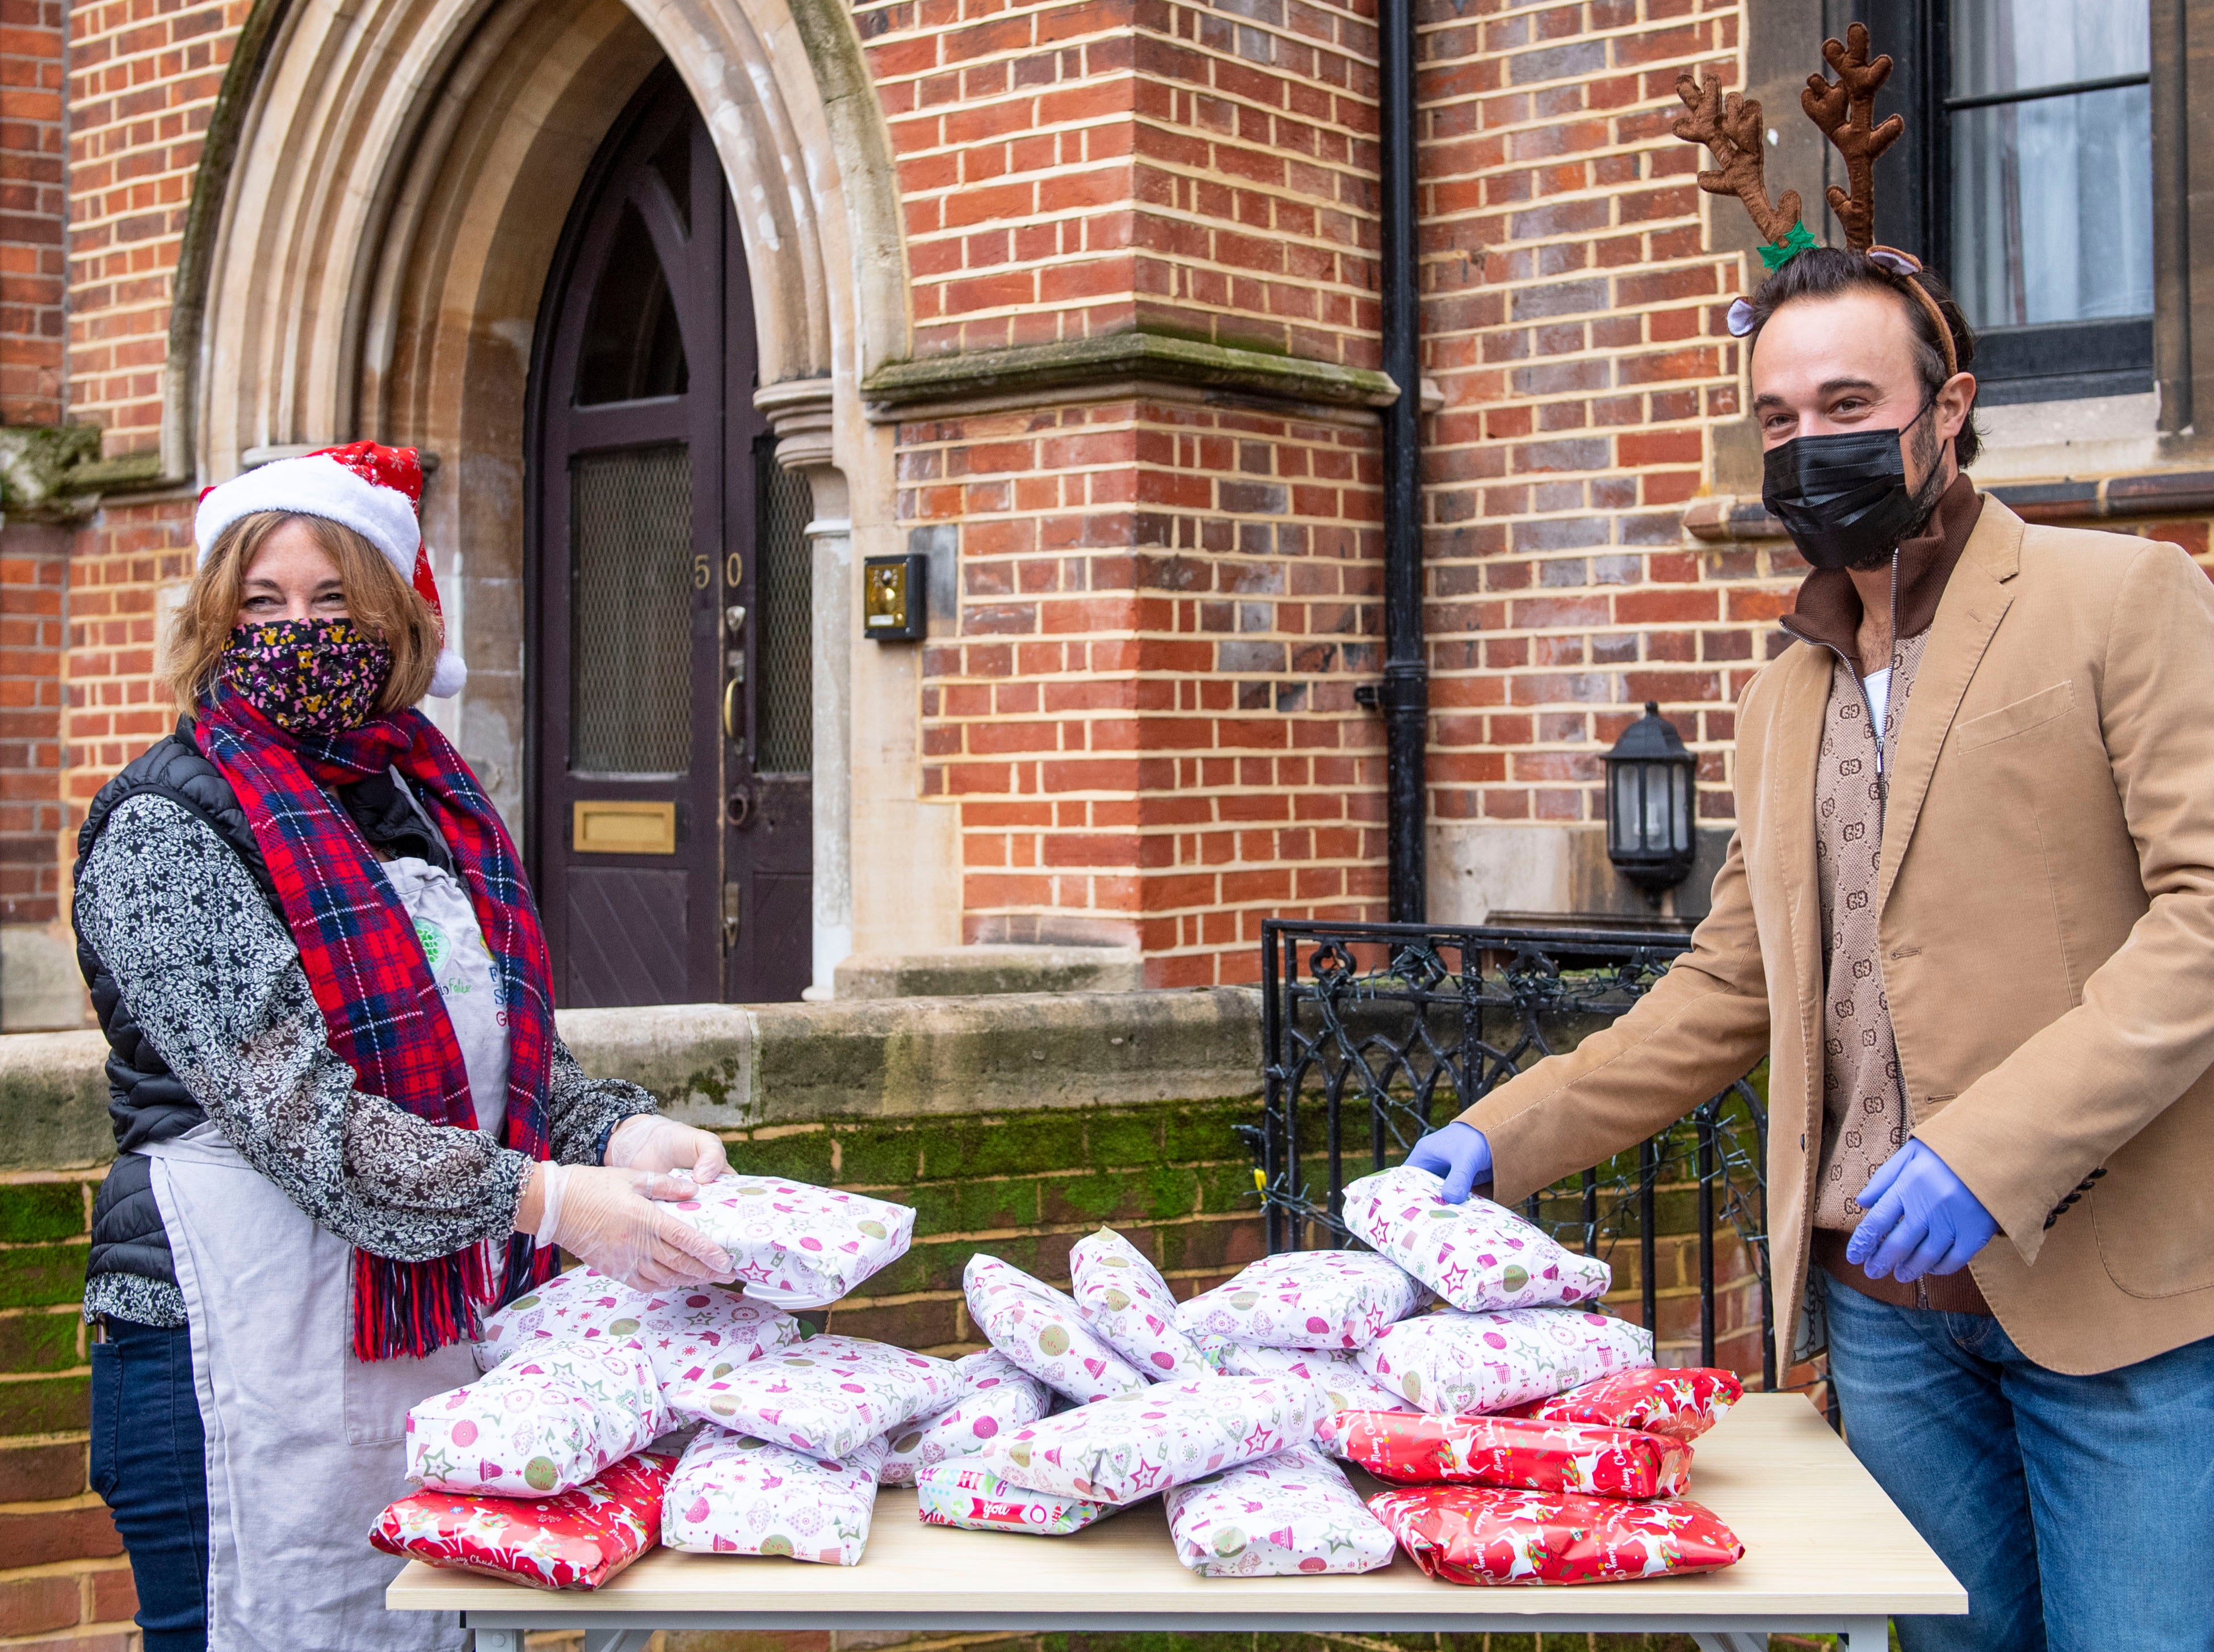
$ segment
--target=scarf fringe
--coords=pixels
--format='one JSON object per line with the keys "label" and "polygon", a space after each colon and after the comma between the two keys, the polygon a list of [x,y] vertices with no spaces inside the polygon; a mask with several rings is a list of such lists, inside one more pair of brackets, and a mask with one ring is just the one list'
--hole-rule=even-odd
{"label": "scarf fringe", "polygon": [[365,1362],[398,1357],[423,1357],[452,1343],[473,1339],[477,1328],[477,1306],[493,1299],[484,1245],[476,1245],[452,1256],[408,1263],[354,1251],[354,1354]]}
{"label": "scarf fringe", "polygon": [[456,1343],[479,1339],[479,1308],[498,1306],[551,1279],[557,1270],[560,1252],[553,1246],[538,1247],[526,1236],[516,1235],[506,1247],[506,1264],[495,1282],[491,1263],[492,1240],[474,1245],[452,1256],[413,1263],[397,1262],[355,1250],[353,1353],[358,1360],[370,1361],[399,1357],[421,1358]]}

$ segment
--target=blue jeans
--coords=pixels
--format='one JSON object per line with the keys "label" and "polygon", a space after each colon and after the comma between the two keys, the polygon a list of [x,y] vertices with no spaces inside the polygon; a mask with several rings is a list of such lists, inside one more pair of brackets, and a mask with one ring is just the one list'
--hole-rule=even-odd
{"label": "blue jeans", "polygon": [[205,1652],[209,1520],[202,1424],[195,1392],[187,1329],[150,1327],[111,1319],[105,1324],[107,1340],[93,1345],[89,1484],[109,1507],[130,1560],[139,1604],[135,1620],[142,1629],[144,1652]]}
{"label": "blue jeans", "polygon": [[1994,1318],[1891,1306],[1827,1281],[1830,1361],[1849,1447],[1969,1592],[1967,1617],[1901,1617],[1895,1624],[1903,1652],[2205,1652],[2214,1645],[2214,1337],[2106,1374],[2067,1376],[2037,1366],[2018,1350]]}

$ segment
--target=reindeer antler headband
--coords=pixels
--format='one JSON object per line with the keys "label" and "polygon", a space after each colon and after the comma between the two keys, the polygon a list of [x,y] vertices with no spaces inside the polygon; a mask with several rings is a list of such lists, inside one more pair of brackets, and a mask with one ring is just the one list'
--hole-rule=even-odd
{"label": "reindeer antler headband", "polygon": [[[1821,51],[1838,79],[1812,74],[1801,97],[1803,110],[1844,156],[1849,188],[1829,186],[1826,199],[1845,231],[1847,247],[1898,278],[1935,321],[1949,378],[1960,370],[1952,333],[1935,298],[1917,278],[1923,266],[1912,254],[1875,243],[1874,163],[1905,131],[1899,114],[1873,125],[1875,98],[1894,66],[1888,54],[1870,58],[1868,28],[1857,22],[1850,25],[1844,40],[1826,40]],[[1708,147],[1716,165],[1698,174],[1698,185],[1709,193],[1737,196],[1765,241],[1758,250],[1771,272],[1820,245],[1804,224],[1799,193],[1789,190],[1771,203],[1764,177],[1764,119],[1760,103],[1687,71],[1675,83],[1686,113],[1673,123],[1677,138]],[[1734,336],[1745,337],[1753,327],[1752,307],[1741,297],[1731,304],[1727,323]]]}

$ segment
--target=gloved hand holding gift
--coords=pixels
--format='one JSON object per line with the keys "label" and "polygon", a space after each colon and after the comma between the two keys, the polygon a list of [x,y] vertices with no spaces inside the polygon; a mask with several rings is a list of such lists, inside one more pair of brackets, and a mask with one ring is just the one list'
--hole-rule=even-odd
{"label": "gloved hand holding gift", "polygon": [[517,1208],[516,1231],[530,1233],[539,1246],[552,1245],[639,1290],[657,1290],[711,1282],[728,1276],[733,1263],[722,1247],[697,1232],[676,1214],[677,1205],[694,1199],[698,1189],[688,1175],[546,1162],[535,1165]]}
{"label": "gloved hand holding gift", "polygon": [[602,1161],[608,1166],[651,1172],[687,1173],[698,1186],[706,1184],[730,1172],[724,1142],[713,1134],[658,1114],[645,1114],[624,1120],[611,1131]]}
{"label": "gloved hand holding gift", "polygon": [[695,1190],[692,1197],[671,1207],[677,1218],[728,1255],[731,1265],[719,1278],[740,1283],[749,1296],[790,1311],[829,1306],[905,1253],[911,1239],[915,1212],[911,1207],[778,1178],[728,1174]]}

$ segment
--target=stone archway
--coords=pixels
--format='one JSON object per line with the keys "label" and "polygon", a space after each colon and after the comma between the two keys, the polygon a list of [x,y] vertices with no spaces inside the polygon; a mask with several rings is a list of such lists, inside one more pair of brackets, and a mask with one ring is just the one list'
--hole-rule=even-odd
{"label": "stone archway", "polygon": [[854,657],[855,543],[888,549],[896,531],[890,434],[864,419],[857,386],[873,367],[907,353],[908,288],[889,142],[850,20],[835,0],[372,0],[359,9],[290,6],[274,21],[243,110],[229,176],[199,182],[223,193],[221,215],[196,275],[205,304],[164,443],[211,482],[275,453],[363,437],[419,445],[439,461],[425,502],[425,530],[473,676],[457,702],[431,705],[512,821],[521,819],[524,775],[523,420],[532,332],[561,225],[593,153],[634,89],[664,55],[673,63],[706,120],[734,199],[753,276],[763,406],[780,436],[779,460],[809,474],[816,502],[816,983],[852,947],[853,716],[857,691],[868,701],[877,661]]}

